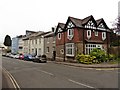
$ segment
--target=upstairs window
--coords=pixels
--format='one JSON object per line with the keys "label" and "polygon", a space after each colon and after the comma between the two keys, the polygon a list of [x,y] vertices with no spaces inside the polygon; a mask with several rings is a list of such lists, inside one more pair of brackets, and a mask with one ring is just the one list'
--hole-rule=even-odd
{"label": "upstairs window", "polygon": [[49,53],[49,47],[47,47],[47,53]]}
{"label": "upstairs window", "polygon": [[50,39],[48,36],[47,41],[48,44],[50,40]]}
{"label": "upstairs window", "polygon": [[39,42],[41,45],[41,38],[39,38]]}
{"label": "upstairs window", "polygon": [[98,31],[95,31],[95,36],[98,36]]}
{"label": "upstairs window", "polygon": [[35,39],[35,44],[37,44],[37,39]]}
{"label": "upstairs window", "polygon": [[58,33],[58,38],[60,41],[61,37],[61,33]]}
{"label": "upstairs window", "polygon": [[71,40],[72,40],[72,39],[74,35],[74,30],[72,29],[68,29],[67,34],[68,39]]}
{"label": "upstairs window", "polygon": [[102,32],[102,40],[105,40],[106,38],[106,32]]}
{"label": "upstairs window", "polygon": [[62,29],[60,28],[58,28],[58,39],[60,40],[61,39],[61,35]]}
{"label": "upstairs window", "polygon": [[87,30],[87,38],[90,39],[91,37],[91,30]]}

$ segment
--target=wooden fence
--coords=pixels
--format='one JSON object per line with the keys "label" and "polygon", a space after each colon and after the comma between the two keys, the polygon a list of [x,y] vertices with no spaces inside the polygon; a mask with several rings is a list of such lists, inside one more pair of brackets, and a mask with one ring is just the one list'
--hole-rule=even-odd
{"label": "wooden fence", "polygon": [[110,54],[113,54],[120,57],[120,46],[114,46],[113,48],[113,46],[109,48]]}

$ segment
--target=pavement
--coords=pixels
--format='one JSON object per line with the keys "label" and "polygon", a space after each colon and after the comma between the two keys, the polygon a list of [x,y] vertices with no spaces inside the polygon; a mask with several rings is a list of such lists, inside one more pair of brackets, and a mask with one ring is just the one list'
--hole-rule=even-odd
{"label": "pavement", "polygon": [[62,64],[72,66],[78,67],[91,68],[120,68],[120,64],[110,64],[106,63],[98,64],[87,64],[89,65],[85,64],[77,63],[65,62],[61,62],[55,61],[56,64]]}

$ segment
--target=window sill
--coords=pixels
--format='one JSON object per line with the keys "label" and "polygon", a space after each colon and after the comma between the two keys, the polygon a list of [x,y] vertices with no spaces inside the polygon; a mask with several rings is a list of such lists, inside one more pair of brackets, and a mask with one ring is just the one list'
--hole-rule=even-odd
{"label": "window sill", "polygon": [[74,57],[74,55],[66,54],[67,57]]}

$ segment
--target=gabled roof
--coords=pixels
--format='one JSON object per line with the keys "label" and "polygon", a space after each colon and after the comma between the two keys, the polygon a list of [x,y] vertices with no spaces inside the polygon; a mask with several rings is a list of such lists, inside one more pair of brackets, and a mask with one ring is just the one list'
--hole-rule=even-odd
{"label": "gabled roof", "polygon": [[110,29],[109,28],[105,22],[103,18],[96,20],[97,24],[98,27],[102,22],[104,24],[106,29]]}
{"label": "gabled roof", "polygon": [[100,24],[103,18],[96,20],[98,26]]}
{"label": "gabled roof", "polygon": [[[85,24],[87,24],[91,19],[94,23],[96,28],[100,23],[103,23],[106,29],[108,29],[109,29],[105,22],[103,18],[97,20],[96,21],[92,15],[89,16],[83,19],[80,19],[69,16],[67,20],[66,24],[60,23],[58,23],[58,26],[57,26],[55,34],[57,34],[59,26],[60,27],[64,30],[62,31],[65,31],[70,20],[75,26],[76,27],[83,27],[83,29]],[[108,30],[108,31],[109,31],[110,30]]]}
{"label": "gabled roof", "polygon": [[82,20],[82,24],[85,24],[92,18],[94,17],[91,15],[87,17]]}
{"label": "gabled roof", "polygon": [[58,23],[55,33],[56,35],[58,31],[58,28],[60,28],[64,31],[65,24],[63,23]]}
{"label": "gabled roof", "polygon": [[59,27],[61,27],[61,29],[64,29],[65,25],[64,23],[58,23]]}
{"label": "gabled roof", "polygon": [[69,15],[68,20],[70,19],[73,23],[73,25],[74,23],[76,27],[81,27],[82,25],[82,20],[77,18],[71,17]]}
{"label": "gabled roof", "polygon": [[91,15],[83,19],[80,19],[72,17],[69,16],[66,24],[67,24],[69,20],[71,20],[73,24],[77,27],[83,27],[83,25],[87,23],[89,20],[93,19],[94,22],[97,27],[97,24],[93,16]]}
{"label": "gabled roof", "polygon": [[85,23],[89,23],[87,22],[92,19],[95,25],[97,26],[97,25],[96,21],[92,15],[91,15],[87,17],[82,20],[82,25],[87,24]]}

